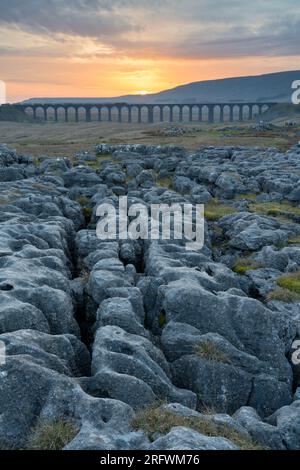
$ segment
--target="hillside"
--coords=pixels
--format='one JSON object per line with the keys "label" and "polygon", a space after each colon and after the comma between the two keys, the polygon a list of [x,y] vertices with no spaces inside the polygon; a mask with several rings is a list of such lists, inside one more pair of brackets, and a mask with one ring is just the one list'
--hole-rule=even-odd
{"label": "hillside", "polygon": [[36,98],[24,101],[25,103],[44,102],[42,103],[65,102],[73,102],[98,103],[103,102],[152,103],[171,103],[216,102],[245,102],[249,101],[253,102],[274,101],[284,103],[289,103],[291,99],[291,85],[294,80],[300,79],[300,71],[289,71],[256,76],[241,77],[195,82],[146,96],[130,95],[118,97],[102,98]]}

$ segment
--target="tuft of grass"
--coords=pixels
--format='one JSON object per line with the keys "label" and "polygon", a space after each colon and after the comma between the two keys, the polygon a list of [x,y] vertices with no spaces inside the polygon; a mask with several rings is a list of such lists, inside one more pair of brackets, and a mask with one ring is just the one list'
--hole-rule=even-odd
{"label": "tuft of grass", "polygon": [[263,266],[262,264],[252,259],[248,258],[241,258],[236,261],[236,262],[233,267],[233,271],[237,273],[238,274],[242,275],[246,274],[248,270],[254,270],[262,268]]}
{"label": "tuft of grass", "polygon": [[80,282],[83,284],[87,284],[89,280],[90,274],[90,272],[85,269],[84,270],[83,269],[79,275]]}
{"label": "tuft of grass", "polygon": [[258,195],[254,193],[247,193],[243,194],[238,194],[235,196],[235,200],[254,200],[256,199]]}
{"label": "tuft of grass", "polygon": [[132,422],[132,425],[135,430],[144,430],[152,440],[156,433],[163,434],[169,433],[172,428],[180,426],[191,428],[200,433],[206,436],[213,437],[223,437],[228,439],[236,445],[242,450],[264,450],[261,446],[248,437],[243,435],[223,424],[216,424],[209,419],[185,416],[173,413],[156,405],[153,405],[138,412],[135,416]]}
{"label": "tuft of grass", "polygon": [[292,237],[288,240],[288,244],[300,244],[300,235],[299,235]]}
{"label": "tuft of grass", "polygon": [[169,177],[160,178],[156,180],[156,185],[160,187],[171,189],[173,188],[173,179],[170,175]]}
{"label": "tuft of grass", "polygon": [[28,440],[27,449],[32,450],[61,450],[70,442],[75,438],[79,431],[78,427],[73,423],[60,418],[50,421],[39,421],[35,428],[33,429],[31,434]]}
{"label": "tuft of grass", "polygon": [[88,225],[90,223],[93,211],[93,209],[89,207],[84,207],[82,210],[85,220],[86,224]]}
{"label": "tuft of grass", "polygon": [[205,341],[195,347],[195,354],[200,357],[209,361],[227,364],[231,363],[230,359],[225,353],[221,351],[215,343],[211,341]]}
{"label": "tuft of grass", "polygon": [[100,160],[110,160],[114,157],[113,156],[111,152],[104,153],[100,152],[102,153],[96,153],[97,159]]}
{"label": "tuft of grass", "polygon": [[10,451],[23,450],[21,449],[20,449],[11,444],[5,443],[7,442],[1,442],[0,440],[0,451]]}
{"label": "tuft of grass", "polygon": [[159,314],[158,321],[160,328],[164,328],[165,324],[166,326],[167,321],[166,314],[163,312],[162,312]]}
{"label": "tuft of grass", "polygon": [[295,302],[299,302],[300,300],[300,295],[285,288],[278,287],[267,295],[267,301],[280,301],[290,303]]}
{"label": "tuft of grass", "polygon": [[90,223],[93,211],[94,210],[90,207],[88,205],[90,201],[89,200],[86,196],[80,196],[74,200],[78,203],[79,203],[82,208],[82,212],[84,216],[86,224],[88,224]]}
{"label": "tuft of grass", "polygon": [[297,271],[290,274],[288,274],[284,275],[277,279],[277,285],[280,287],[288,290],[295,293],[300,294],[300,271]]}
{"label": "tuft of grass", "polygon": [[254,203],[249,205],[249,211],[254,212],[264,215],[275,217],[282,217],[293,218],[296,216],[300,217],[300,208],[293,205],[286,201],[281,202],[276,202]]}
{"label": "tuft of grass", "polygon": [[236,212],[235,208],[224,204],[219,203],[217,199],[212,199],[211,201],[205,204],[204,209],[204,213],[206,218],[210,221],[217,221],[224,216],[232,214]]}
{"label": "tuft of grass", "polygon": [[76,198],[75,201],[76,202],[82,206],[80,207],[84,207],[89,204],[89,199],[85,196],[80,196]]}
{"label": "tuft of grass", "polygon": [[98,170],[100,166],[100,162],[97,160],[99,159],[92,161],[86,161],[85,164],[87,166],[93,170],[96,171]]}

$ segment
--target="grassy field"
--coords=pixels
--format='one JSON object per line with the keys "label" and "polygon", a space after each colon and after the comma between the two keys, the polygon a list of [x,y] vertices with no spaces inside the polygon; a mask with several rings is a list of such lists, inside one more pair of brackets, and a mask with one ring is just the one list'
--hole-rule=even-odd
{"label": "grassy field", "polygon": [[191,150],[197,149],[202,146],[222,146],[226,145],[241,146],[275,146],[284,150],[300,140],[300,121],[297,128],[286,129],[282,126],[283,122],[278,122],[282,127],[275,130],[260,132],[252,131],[250,123],[227,123],[211,125],[203,123],[174,123],[173,127],[192,128],[190,133],[174,137],[162,135],[162,130],[171,127],[170,123],[152,124],[135,124],[99,122],[61,123],[50,122],[46,123],[34,123],[0,122],[0,142],[5,143],[14,148],[19,152],[36,156],[46,154],[50,156],[65,156],[72,157],[77,151],[93,149],[94,145],[105,142],[111,144],[131,143],[156,144],[165,145],[169,144],[183,146]]}

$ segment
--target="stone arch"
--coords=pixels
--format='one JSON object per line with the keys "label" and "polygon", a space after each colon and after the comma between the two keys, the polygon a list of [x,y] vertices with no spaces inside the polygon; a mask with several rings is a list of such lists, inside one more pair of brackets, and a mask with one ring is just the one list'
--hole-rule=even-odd
{"label": "stone arch", "polygon": [[170,105],[168,104],[164,104],[162,107],[163,118],[163,122],[170,122],[171,116],[171,112]]}
{"label": "stone arch", "polygon": [[76,113],[76,106],[72,105],[65,107],[65,113],[66,113],[65,117],[66,121],[74,122],[78,122],[76,120],[77,111]]}
{"label": "stone arch", "polygon": [[123,104],[120,106],[121,112],[121,121],[119,122],[129,122],[129,119],[131,111],[129,111],[129,106],[127,104]]}
{"label": "stone arch", "polygon": [[259,104],[255,103],[252,108],[253,118],[253,119],[257,119],[260,113],[260,109]]}
{"label": "stone arch", "polygon": [[24,113],[25,113],[30,117],[34,119],[35,117],[35,108],[33,106],[29,105],[25,105],[23,108]]}
{"label": "stone arch", "polygon": [[207,122],[208,120],[209,112],[209,108],[207,104],[204,104],[202,107],[202,121]]}
{"label": "stone arch", "polygon": [[100,111],[101,121],[108,122],[109,118],[109,107],[104,104],[100,107]]}
{"label": "stone arch", "polygon": [[239,116],[240,110],[239,105],[237,103],[233,103],[231,107],[231,121],[237,121],[239,120]]}
{"label": "stone arch", "polygon": [[90,113],[91,121],[98,121],[99,115],[98,109],[97,105],[92,105],[90,108]]}
{"label": "stone arch", "polygon": [[191,115],[190,113],[191,121],[191,122],[198,121],[199,117],[199,109],[197,104],[192,104],[190,108],[191,110]]}
{"label": "stone arch", "polygon": [[227,103],[223,105],[223,116],[224,122],[228,122],[230,119],[230,105]]}
{"label": "stone arch", "polygon": [[261,109],[261,113],[262,115],[267,111],[269,110],[270,106],[269,104],[265,103],[263,103]]}
{"label": "stone arch", "polygon": [[156,104],[154,105],[153,106],[153,118],[154,122],[162,122],[163,120],[163,112],[160,110],[162,109],[161,105],[157,104]]}
{"label": "stone arch", "polygon": [[173,106],[172,104],[173,110],[173,121],[176,122],[180,121],[180,105],[178,104],[174,104]]}
{"label": "stone arch", "polygon": [[137,123],[138,121],[138,108],[139,108],[137,104],[132,104],[128,105],[127,104],[128,110],[128,122],[131,123]]}
{"label": "stone arch", "polygon": [[109,112],[110,116],[109,120],[112,122],[117,122],[118,118],[118,106],[115,104],[114,104],[109,107]]}
{"label": "stone arch", "polygon": [[44,110],[44,112],[46,116],[46,120],[49,121],[54,121],[55,119],[55,106],[51,104],[47,105],[45,105]]}
{"label": "stone arch", "polygon": [[182,108],[182,120],[184,121],[188,121],[189,119],[189,106],[184,104],[183,103],[181,110]]}
{"label": "stone arch", "polygon": [[34,111],[35,115],[35,118],[39,120],[46,120],[47,112],[46,114],[46,109],[44,105],[35,105],[37,106],[33,106]]}
{"label": "stone arch", "polygon": [[223,106],[220,104],[215,104],[217,105],[213,105],[213,118],[214,122],[222,122],[222,120]]}
{"label": "stone arch", "polygon": [[141,117],[141,123],[143,123],[148,122],[149,118],[149,110],[148,105],[141,105],[139,106]]}
{"label": "stone arch", "polygon": [[78,121],[78,122],[82,122],[87,120],[87,110],[85,106],[83,105],[78,105],[76,109],[77,109]]}

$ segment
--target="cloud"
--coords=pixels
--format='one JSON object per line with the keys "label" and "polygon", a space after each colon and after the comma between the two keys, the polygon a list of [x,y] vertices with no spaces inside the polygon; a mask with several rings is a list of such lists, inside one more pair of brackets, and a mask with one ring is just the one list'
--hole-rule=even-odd
{"label": "cloud", "polygon": [[75,35],[86,37],[101,37],[109,35],[118,34],[133,30],[138,29],[138,25],[133,23],[131,19],[120,15],[115,10],[113,14],[108,2],[103,2],[99,0],[28,0],[24,1],[20,0],[0,0],[0,24],[5,25],[10,24],[30,32],[47,34],[60,33]]}
{"label": "cloud", "polygon": [[[239,0],[68,0],[0,0],[0,27],[14,31],[8,46],[5,42],[5,36],[0,33],[1,45],[0,55],[48,56],[69,57],[91,60],[99,60],[107,54],[114,53],[116,58],[125,57],[145,58],[150,57],[177,59],[200,59],[254,56],[293,56],[299,54],[300,4],[298,0],[253,0],[247,3]],[[26,33],[32,36],[27,41],[17,40]],[[42,44],[35,44],[34,36],[38,42],[42,40]]]}

